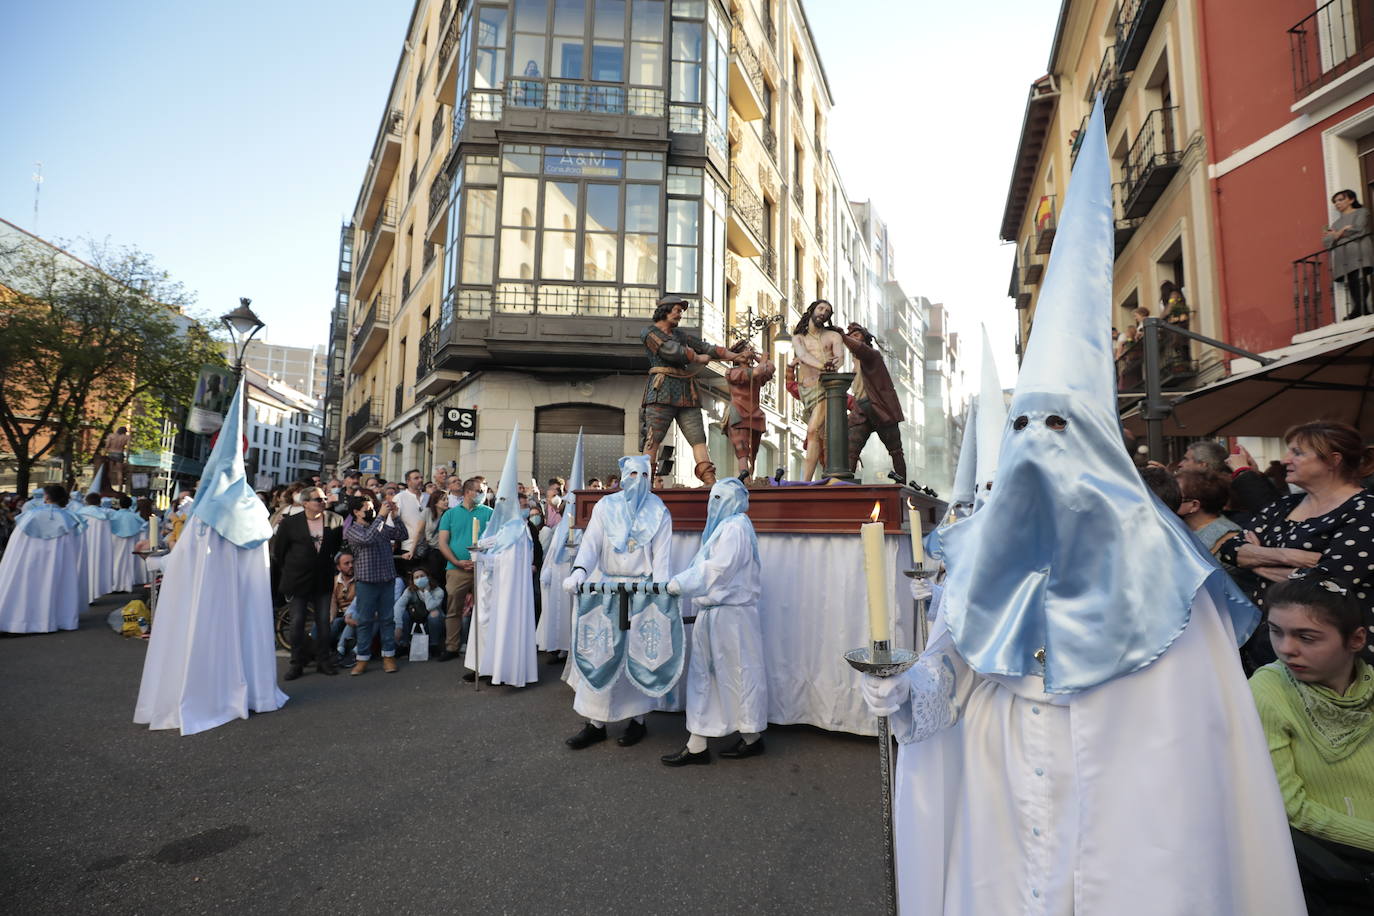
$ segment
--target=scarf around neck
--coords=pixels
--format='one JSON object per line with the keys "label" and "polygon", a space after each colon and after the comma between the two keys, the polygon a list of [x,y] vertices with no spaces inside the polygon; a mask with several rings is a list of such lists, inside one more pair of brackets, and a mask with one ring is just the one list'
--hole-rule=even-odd
{"label": "scarf around neck", "polygon": [[1369,735],[1374,725],[1374,670],[1362,660],[1357,659],[1354,680],[1344,695],[1339,695],[1327,687],[1305,683],[1296,679],[1285,665],[1279,663],[1286,680],[1292,689],[1287,692],[1290,705],[1300,720],[1306,724],[1307,738],[1314,744],[1325,761],[1333,763],[1343,759],[1355,751]]}

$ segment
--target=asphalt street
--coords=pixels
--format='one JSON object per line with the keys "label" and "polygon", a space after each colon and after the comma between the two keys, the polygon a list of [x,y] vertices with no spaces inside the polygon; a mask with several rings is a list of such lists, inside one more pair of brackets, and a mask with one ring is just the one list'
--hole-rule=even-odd
{"label": "asphalt street", "polygon": [[406,663],[392,676],[376,668],[357,678],[311,674],[283,686],[291,698],[285,708],[188,737],[131,723],[147,642],[120,638],[103,620],[120,602],[110,597],[83,615],[78,632],[0,639],[0,907],[15,914],[150,913],[316,914],[327,913],[603,914],[875,912],[883,889],[876,743],[801,726],[770,728],[762,757],[671,770],[658,762],[686,740],[682,714],[653,714],[646,740],[628,750],[608,741],[576,753],[562,744],[580,725],[556,668],[541,663],[541,683],[520,689],[463,684],[461,662]]}

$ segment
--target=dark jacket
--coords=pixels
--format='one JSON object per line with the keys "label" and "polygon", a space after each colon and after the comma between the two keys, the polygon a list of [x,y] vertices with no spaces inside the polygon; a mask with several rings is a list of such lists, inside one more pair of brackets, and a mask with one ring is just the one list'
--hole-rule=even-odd
{"label": "dark jacket", "polygon": [[[904,415],[890,375],[880,353],[874,347],[841,334],[842,343],[851,353],[861,369],[864,385],[864,392],[879,427],[900,423],[904,420]],[[856,413],[851,415],[851,424],[863,422],[863,417]]]}
{"label": "dark jacket", "polygon": [[332,591],[335,572],[335,558],[343,543],[342,529],[336,515],[326,513],[322,542],[319,551],[315,547],[303,512],[283,518],[272,541],[271,556],[273,573],[278,582],[277,589],[284,597],[300,594],[314,595]]}

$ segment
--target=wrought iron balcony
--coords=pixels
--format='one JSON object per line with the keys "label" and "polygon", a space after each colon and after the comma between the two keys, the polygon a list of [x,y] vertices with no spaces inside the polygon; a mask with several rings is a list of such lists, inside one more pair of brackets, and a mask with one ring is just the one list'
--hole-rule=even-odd
{"label": "wrought iron balcony", "polygon": [[794,177],[791,192],[792,198],[799,208],[804,206],[804,193],[803,180],[799,175]]}
{"label": "wrought iron balcony", "polygon": [[407,268],[403,275],[402,284],[402,296],[401,300],[403,303],[408,300],[411,292],[411,269]]}
{"label": "wrought iron balcony", "polygon": [[396,385],[394,391],[394,401],[393,420],[403,412],[404,406],[404,392],[405,386],[403,382]]}
{"label": "wrought iron balcony", "polygon": [[1177,107],[1167,107],[1150,112],[1132,144],[1123,167],[1124,201],[1124,219],[1137,219],[1146,216],[1162,194],[1181,164],[1181,152],[1178,148],[1176,123]]}
{"label": "wrought iron balcony", "polygon": [[1085,138],[1086,127],[1089,119],[1089,115],[1085,115],[1079,126],[1072,134],[1070,151],[1071,169],[1076,165],[1076,160]]}
{"label": "wrought iron balcony", "polygon": [[418,161],[412,164],[408,179],[408,196],[413,194],[418,183]]}
{"label": "wrought iron balcony", "polygon": [[446,239],[447,218],[450,202],[451,178],[441,171],[431,182],[428,215],[429,230],[426,237],[433,243],[440,244]]}
{"label": "wrought iron balcony", "polygon": [[[647,116],[661,118],[665,116],[666,98],[662,90],[546,79],[521,77],[508,80],[504,92],[504,108],[527,109],[609,115]],[[500,120],[502,113],[499,94],[493,117],[479,117],[474,112],[473,117],[479,120]]]}
{"label": "wrought iron balcony", "polygon": [[741,119],[747,121],[757,120],[765,116],[764,102],[765,90],[762,66],[752,46],[745,35],[743,29],[736,25],[731,29],[731,47],[729,77],[729,93],[730,103]]}
{"label": "wrought iron balcony", "polygon": [[1164,5],[1164,0],[1126,0],[1122,5],[1118,19],[1116,38],[1116,55],[1120,71],[1124,73],[1133,71],[1138,63]]}
{"label": "wrought iron balcony", "polygon": [[1374,56],[1374,3],[1364,0],[1331,0],[1288,30],[1295,97],[1301,99],[1338,78]]}
{"label": "wrought iron balcony", "polygon": [[776,284],[778,279],[777,276],[777,261],[776,252],[771,243],[766,243],[760,259],[760,267],[768,278]]}
{"label": "wrought iron balcony", "polygon": [[380,436],[382,428],[382,406],[379,399],[374,398],[363,402],[360,408],[348,416],[345,426],[345,447],[354,448]]}
{"label": "wrought iron balcony", "polygon": [[440,104],[436,109],[431,126],[431,148],[439,143],[443,135],[445,123],[445,114],[447,106]]}
{"label": "wrought iron balcony", "polygon": [[436,257],[436,252],[439,246],[432,243],[427,242],[423,243],[422,262],[422,270],[427,270],[434,261]]}
{"label": "wrought iron balcony", "polygon": [[389,296],[379,294],[374,298],[364,319],[355,332],[353,336],[350,370],[355,373],[367,365],[380,349],[389,331],[391,300]]}
{"label": "wrought iron balcony", "polygon": [[443,28],[443,37],[440,44],[438,58],[438,77],[436,93],[442,102],[453,104],[455,100],[456,88],[456,68],[450,66],[459,41],[460,16],[454,16],[446,27],[442,26],[443,19],[441,13],[441,28]]}
{"label": "wrought iron balcony", "polygon": [[730,172],[729,202],[731,222],[727,228],[727,241],[731,250],[744,257],[756,257],[762,252],[764,241],[768,236],[764,222],[764,209],[762,200],[750,185],[738,167],[732,166]]}
{"label": "wrought iron balcony", "polygon": [[[1331,258],[1333,253],[1352,245],[1367,241],[1365,237],[1346,239],[1331,249],[1323,249],[1295,260],[1292,265],[1294,294],[1295,332],[1300,334],[1333,324],[1352,312],[1350,290],[1341,277],[1333,276]],[[1368,289],[1370,277],[1365,276],[1365,297],[1374,296],[1374,290]],[[1351,253],[1351,260],[1358,256]]]}
{"label": "wrought iron balcony", "polygon": [[1117,66],[1117,46],[1109,46],[1105,51],[1097,73],[1089,92],[1089,98],[1096,98],[1100,93],[1103,101],[1105,124],[1110,128],[1123,100],[1127,82],[1125,71]]}
{"label": "wrought iron balcony", "polygon": [[1057,229],[1057,220],[1056,199],[1055,195],[1047,195],[1042,197],[1037,209],[1034,231],[1036,240],[1035,253],[1040,254],[1050,254]]}
{"label": "wrought iron balcony", "polygon": [[1117,182],[1112,184],[1113,198],[1114,236],[1114,256],[1119,257],[1124,249],[1139,227],[1142,219],[1128,219],[1124,217],[1125,207],[1125,182]]}
{"label": "wrought iron balcony", "polygon": [[771,117],[765,116],[762,129],[762,142],[770,158],[776,163],[778,156],[778,141],[776,133],[773,126]]}
{"label": "wrought iron balcony", "polygon": [[420,339],[417,352],[416,380],[417,384],[417,394],[419,394],[419,383],[431,372],[434,362],[434,358],[442,328],[440,322],[435,322],[425,332]]}
{"label": "wrought iron balcony", "polygon": [[364,293],[369,292],[374,282],[380,274],[382,265],[394,246],[397,226],[397,206],[395,200],[387,200],[379,209],[368,231],[362,257],[359,263],[359,279],[355,292]]}
{"label": "wrought iron balcony", "polygon": [[391,108],[383,117],[369,162],[369,171],[360,200],[361,210],[357,220],[359,226],[369,226],[386,201],[393,177],[399,164],[402,142],[403,114],[399,109]]}

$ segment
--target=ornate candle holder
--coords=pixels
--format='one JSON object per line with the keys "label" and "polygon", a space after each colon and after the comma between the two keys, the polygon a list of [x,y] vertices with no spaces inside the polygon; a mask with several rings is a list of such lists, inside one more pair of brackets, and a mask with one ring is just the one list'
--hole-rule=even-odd
{"label": "ornate candle holder", "polygon": [[[892,805],[892,755],[890,725],[887,717],[878,717],[878,736],[880,756],[881,796],[886,862],[886,876],[887,912],[893,916],[897,914],[897,890]],[[862,673],[884,678],[902,674],[916,662],[918,654],[911,650],[891,647],[889,640],[871,642],[869,646],[857,648],[845,653],[844,658],[851,667]]]}
{"label": "ornate candle holder", "polygon": [[[919,651],[923,651],[927,645],[929,632],[929,621],[928,616],[929,598],[913,598],[915,644]],[[922,563],[916,565],[913,569],[905,570],[904,575],[911,580],[927,580],[936,573]]]}

